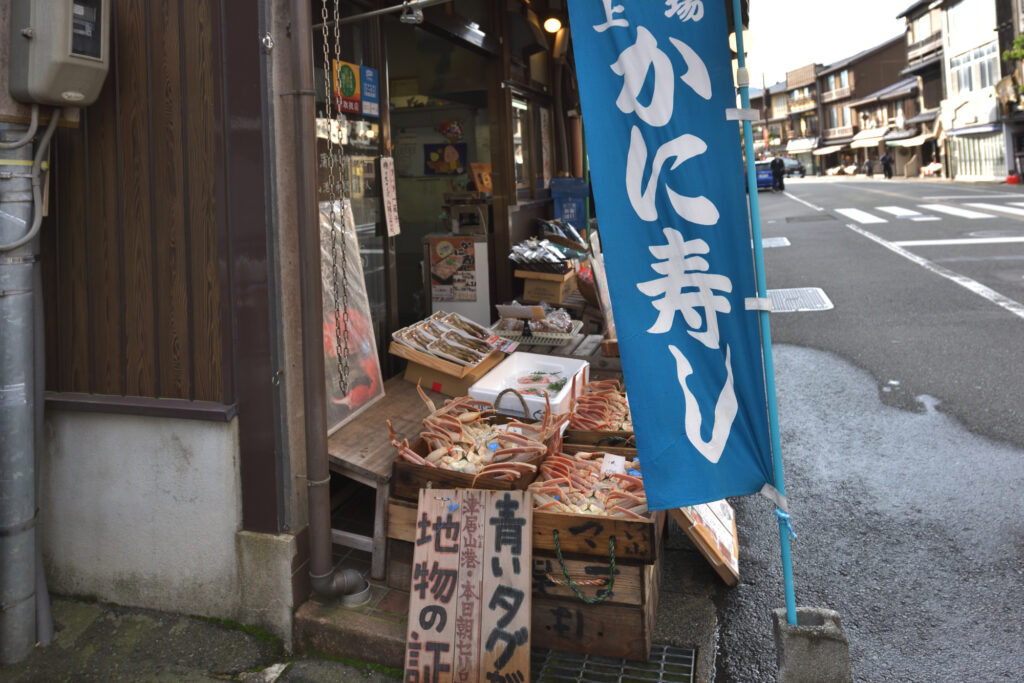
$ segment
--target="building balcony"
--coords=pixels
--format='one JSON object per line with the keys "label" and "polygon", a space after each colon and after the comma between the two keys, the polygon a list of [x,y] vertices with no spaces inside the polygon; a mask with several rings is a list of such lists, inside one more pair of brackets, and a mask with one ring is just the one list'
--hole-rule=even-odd
{"label": "building balcony", "polygon": [[793,114],[815,109],[817,108],[817,102],[813,99],[800,100],[790,101],[789,106],[789,113]]}
{"label": "building balcony", "polygon": [[829,91],[822,93],[821,98],[823,103],[827,103],[850,96],[851,92],[851,88],[847,85],[846,87],[842,87],[835,90]]}
{"label": "building balcony", "polygon": [[825,129],[823,137],[825,140],[850,137],[854,134],[852,126],[848,126],[844,127],[831,128]]}
{"label": "building balcony", "polygon": [[941,33],[937,33],[913,44],[908,46],[907,51],[907,59],[908,65],[913,65],[919,62],[927,60],[936,52],[942,50],[942,38]]}

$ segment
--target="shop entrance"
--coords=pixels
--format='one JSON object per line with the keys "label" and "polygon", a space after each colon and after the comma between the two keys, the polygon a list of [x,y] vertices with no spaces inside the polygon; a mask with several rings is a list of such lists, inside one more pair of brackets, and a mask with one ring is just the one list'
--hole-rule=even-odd
{"label": "shop entrance", "polygon": [[[489,324],[491,298],[489,288],[493,230],[487,196],[474,180],[473,170],[488,169],[491,163],[487,79],[487,57],[417,26],[388,22],[384,26],[389,75],[391,130],[399,210],[402,230],[395,241],[397,265],[398,321],[400,328],[432,314],[432,298],[436,297],[450,309],[475,308],[467,302],[479,302],[478,323]],[[443,235],[460,235],[462,240],[441,241]],[[431,265],[435,269],[434,292],[430,283]]]}

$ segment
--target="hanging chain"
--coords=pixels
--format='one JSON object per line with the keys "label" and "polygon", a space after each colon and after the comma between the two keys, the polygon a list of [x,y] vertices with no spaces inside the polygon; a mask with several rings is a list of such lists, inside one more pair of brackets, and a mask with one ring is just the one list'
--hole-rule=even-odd
{"label": "hanging chain", "polygon": [[[343,152],[341,146],[335,144],[334,135],[340,132],[342,121],[341,112],[335,109],[333,98],[333,64],[329,52],[328,13],[327,0],[323,0],[321,8],[324,86],[326,110],[328,125],[328,196],[330,209],[329,218],[331,234],[331,260],[335,331],[335,353],[338,364],[339,386],[342,396],[348,395],[349,361],[349,306],[346,238],[342,236],[340,264],[338,258],[338,233],[346,229],[345,213],[342,209],[344,202],[349,202],[344,182],[344,168],[336,169],[336,152]],[[339,0],[334,0],[334,59],[340,60]]]}

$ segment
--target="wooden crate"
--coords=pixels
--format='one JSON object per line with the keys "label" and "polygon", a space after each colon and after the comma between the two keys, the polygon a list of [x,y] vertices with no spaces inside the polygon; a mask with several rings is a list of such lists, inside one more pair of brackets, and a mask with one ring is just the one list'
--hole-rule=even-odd
{"label": "wooden crate", "polygon": [[[473,475],[447,469],[429,467],[408,462],[399,456],[394,461],[391,483],[391,492],[393,496],[408,500],[417,500],[421,488],[451,489],[456,488],[471,488],[501,490],[524,489],[536,478],[536,473],[525,472],[516,480],[508,481]],[[425,456],[428,451],[426,443],[421,438],[409,445],[418,455]],[[535,461],[541,461],[546,454],[541,454]]]}
{"label": "wooden crate", "polygon": [[[554,553],[534,551],[533,562],[531,637],[533,646],[645,661],[649,656],[657,610],[661,573],[661,554],[650,564],[625,564],[617,562],[611,596],[599,604],[587,604],[577,598],[565,582],[562,570]],[[411,580],[413,549],[415,534],[416,508],[414,503],[392,499],[389,511],[387,584],[394,589],[407,590]],[[566,568],[574,581],[586,583],[595,578],[606,580],[610,575],[610,563],[605,559],[565,559]],[[586,597],[594,597],[606,584],[577,586]],[[658,546],[662,542],[659,531]]]}
{"label": "wooden crate", "polygon": [[562,452],[568,454],[572,454],[580,452],[599,452],[626,456],[630,460],[637,458],[637,450],[635,447],[615,446],[608,446],[604,445],[598,446],[591,444],[567,443],[563,442],[561,448]]}
{"label": "wooden crate", "polygon": [[[657,561],[659,540],[664,529],[665,515],[663,511],[652,512],[650,520],[635,520],[534,510],[533,546],[535,554],[555,553],[553,530],[559,529],[559,542],[564,558],[581,560],[608,561],[609,537],[616,536],[615,555],[617,564],[624,565],[652,564]],[[389,503],[388,526],[388,537],[406,541],[414,541],[415,527],[415,504],[407,500],[391,498]]]}
{"label": "wooden crate", "polygon": [[505,354],[497,349],[493,350],[475,365],[463,365],[422,352],[405,345],[392,341],[389,345],[389,353],[403,358],[426,368],[430,368],[456,378],[463,378],[478,379],[504,358]]}
{"label": "wooden crate", "polygon": [[602,451],[605,446],[615,446],[619,444],[601,440],[612,439],[627,439],[634,436],[633,430],[617,430],[613,431],[591,430],[578,430],[567,428],[564,433],[563,437],[563,441],[567,443],[589,445],[597,445]]}
{"label": "wooden crate", "polygon": [[657,561],[659,539],[664,527],[665,515],[663,511],[652,512],[649,519],[637,520],[615,517],[574,514],[544,510],[534,510],[533,547],[535,552],[555,553],[554,531],[558,530],[558,543],[564,557],[578,559],[594,559],[607,562],[609,555],[609,539],[614,536],[616,562],[620,564],[650,564]]}
{"label": "wooden crate", "polygon": [[[391,494],[396,497],[408,500],[417,500],[420,488],[471,488],[499,490],[525,489],[536,477],[536,473],[525,472],[515,481],[507,481],[473,475],[440,468],[433,468],[408,462],[397,455],[394,463],[391,484]],[[515,421],[533,424],[532,420],[521,420],[514,416],[498,414],[491,419],[492,423],[498,425]],[[419,438],[409,446],[419,455],[424,456],[429,452],[423,438]],[[528,461],[538,466],[548,453],[543,453]],[[552,440],[547,443],[550,453]]]}
{"label": "wooden crate", "polygon": [[[547,575],[547,557],[535,554],[531,630],[532,646],[611,657],[645,661],[649,658],[657,613],[661,573],[661,560],[640,566],[617,565],[615,586],[611,597],[597,604],[588,604],[582,601],[565,585],[544,586],[541,592],[537,572]],[[608,564],[565,560],[571,575],[580,574],[586,576],[588,566],[592,575],[595,570],[609,574]],[[598,587],[581,588],[581,592],[590,597],[597,593]],[[555,558],[550,564],[556,574],[562,572]]]}

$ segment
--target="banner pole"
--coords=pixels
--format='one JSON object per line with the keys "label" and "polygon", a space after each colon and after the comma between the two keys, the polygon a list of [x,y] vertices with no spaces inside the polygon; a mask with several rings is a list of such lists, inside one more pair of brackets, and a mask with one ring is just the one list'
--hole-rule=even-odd
{"label": "banner pole", "polygon": [[[764,309],[758,312],[761,332],[775,484],[776,488],[782,496],[786,496],[782,459],[769,318],[769,312]],[[746,162],[746,171],[754,253],[758,297],[764,299],[767,295],[755,168],[751,122],[743,119],[742,124]],[[778,515],[778,522],[783,570],[785,598],[788,624],[797,625],[789,530],[788,516]],[[741,0],[733,0],[734,26],[738,67],[745,70]],[[743,109],[749,109],[749,76],[737,83]]]}

